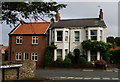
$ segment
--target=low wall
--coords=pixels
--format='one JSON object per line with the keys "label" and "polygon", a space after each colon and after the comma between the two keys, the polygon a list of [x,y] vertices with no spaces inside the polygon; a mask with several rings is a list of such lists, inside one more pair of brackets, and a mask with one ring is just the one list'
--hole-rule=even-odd
{"label": "low wall", "polygon": [[[33,78],[35,76],[36,66],[36,62],[35,62],[31,60],[26,60],[22,62],[21,61],[22,65],[19,69],[19,79]],[[14,68],[8,68],[4,70],[4,80],[16,80],[18,76],[17,77],[18,69]]]}

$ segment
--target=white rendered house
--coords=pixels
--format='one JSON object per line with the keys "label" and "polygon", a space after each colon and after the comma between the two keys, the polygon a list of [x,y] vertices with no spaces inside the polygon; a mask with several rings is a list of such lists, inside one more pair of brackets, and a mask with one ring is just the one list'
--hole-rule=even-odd
{"label": "white rendered house", "polygon": [[62,59],[65,59],[66,55],[70,52],[72,52],[72,55],[80,55],[78,56],[82,55],[85,55],[87,59],[87,61],[89,61],[100,60],[101,58],[100,52],[96,52],[92,51],[83,52],[81,44],[84,40],[88,40],[89,39],[91,40],[104,41],[105,43],[106,39],[106,27],[107,27],[103,20],[103,13],[101,8],[99,18],[92,18],[76,19],[70,19],[60,20],[56,22],[54,22],[49,30],[49,43],[54,42],[55,45],[57,45],[57,49],[54,50],[54,61],[56,61],[58,57],[62,57]]}

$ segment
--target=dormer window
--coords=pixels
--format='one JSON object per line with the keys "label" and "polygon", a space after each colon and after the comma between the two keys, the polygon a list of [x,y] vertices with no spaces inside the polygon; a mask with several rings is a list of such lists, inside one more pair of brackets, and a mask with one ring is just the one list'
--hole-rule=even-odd
{"label": "dormer window", "polygon": [[32,44],[38,44],[38,36],[32,36]]}
{"label": "dormer window", "polygon": [[16,44],[22,44],[22,36],[16,36]]}

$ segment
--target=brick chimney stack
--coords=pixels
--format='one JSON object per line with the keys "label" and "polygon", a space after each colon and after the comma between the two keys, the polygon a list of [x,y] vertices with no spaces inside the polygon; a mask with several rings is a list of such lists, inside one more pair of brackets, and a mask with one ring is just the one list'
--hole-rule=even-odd
{"label": "brick chimney stack", "polygon": [[102,9],[100,9],[99,18],[102,19],[103,19],[103,13]]}
{"label": "brick chimney stack", "polygon": [[56,10],[55,20],[58,22],[60,19],[60,13],[57,11]]}

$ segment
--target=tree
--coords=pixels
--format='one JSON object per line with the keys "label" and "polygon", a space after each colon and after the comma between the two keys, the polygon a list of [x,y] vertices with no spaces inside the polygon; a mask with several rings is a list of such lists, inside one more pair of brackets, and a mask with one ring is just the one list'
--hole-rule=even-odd
{"label": "tree", "polygon": [[107,37],[107,43],[112,43],[114,45],[115,44],[115,40],[114,37],[110,36],[111,37]]}
{"label": "tree", "polygon": [[115,40],[116,46],[120,46],[120,37],[116,37]]}
{"label": "tree", "polygon": [[53,1],[49,2],[44,2],[40,1],[38,2],[3,2],[2,5],[2,19],[4,22],[5,20],[7,24],[13,24],[13,25],[17,23],[18,22],[25,22],[24,19],[28,19],[30,20],[31,18],[35,20],[35,21],[40,20],[47,21],[42,17],[49,17],[49,18],[54,16],[54,13],[60,10],[61,9],[66,7],[66,4],[59,4],[56,2],[51,2]]}

